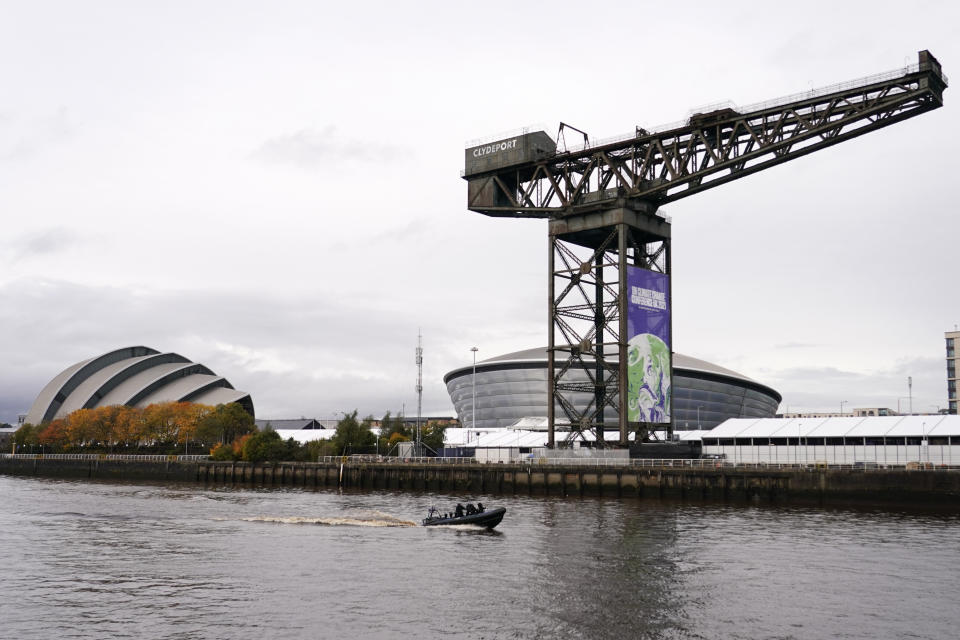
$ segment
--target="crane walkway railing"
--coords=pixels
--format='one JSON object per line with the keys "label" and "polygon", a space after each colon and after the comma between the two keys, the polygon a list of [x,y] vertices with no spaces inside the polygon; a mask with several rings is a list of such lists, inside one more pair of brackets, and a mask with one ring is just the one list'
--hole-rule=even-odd
{"label": "crane walkway railing", "polygon": [[[718,109],[729,108],[740,114],[749,114],[774,108],[839,92],[897,79],[920,71],[920,63],[913,63],[900,68],[830,85],[771,99],[756,103],[740,106],[729,100],[714,103],[690,110],[690,116],[700,113],[708,113]],[[637,137],[636,131],[632,133],[627,133],[581,143],[571,144],[562,151],[558,149],[558,153],[573,153],[617,143],[626,142]],[[660,134],[689,126],[689,117],[683,120],[642,128],[650,134]],[[948,84],[947,76],[939,69],[937,72],[943,80],[944,84]]]}

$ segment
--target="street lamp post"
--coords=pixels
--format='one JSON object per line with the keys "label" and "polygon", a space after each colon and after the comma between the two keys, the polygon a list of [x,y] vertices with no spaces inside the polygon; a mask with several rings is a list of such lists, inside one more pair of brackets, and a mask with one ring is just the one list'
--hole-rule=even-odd
{"label": "street lamp post", "polygon": [[802,435],[801,437],[801,428],[802,424],[798,422],[798,438],[796,456],[797,462],[799,466],[799,454]]}
{"label": "street lamp post", "polygon": [[476,428],[475,420],[476,416],[476,356],[478,349],[475,345],[471,349],[473,356],[472,390],[472,412],[471,427]]}
{"label": "street lamp post", "polygon": [[923,460],[922,450],[926,444],[927,461],[929,463],[930,458],[929,449],[929,444],[927,441],[925,426],[925,422],[923,422],[922,425],[921,453],[920,458],[922,462]]}
{"label": "street lamp post", "polygon": [[897,411],[898,415],[902,415],[901,412],[901,402],[899,402],[903,399],[908,399],[908,397],[898,397],[897,400]]}

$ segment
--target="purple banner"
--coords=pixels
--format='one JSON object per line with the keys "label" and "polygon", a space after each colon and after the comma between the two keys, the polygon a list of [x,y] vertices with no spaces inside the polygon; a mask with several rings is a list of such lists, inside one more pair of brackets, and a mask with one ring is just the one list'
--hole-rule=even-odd
{"label": "purple banner", "polygon": [[671,418],[671,354],[669,277],[664,274],[635,267],[627,266],[627,288],[628,392],[627,405],[629,422],[669,423]]}

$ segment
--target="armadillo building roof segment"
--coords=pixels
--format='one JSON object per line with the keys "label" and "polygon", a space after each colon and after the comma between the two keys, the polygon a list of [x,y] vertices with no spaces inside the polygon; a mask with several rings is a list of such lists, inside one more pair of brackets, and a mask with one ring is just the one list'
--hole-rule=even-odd
{"label": "armadillo building roof segment", "polygon": [[210,388],[223,386],[230,387],[230,383],[224,377],[202,373],[192,373],[170,382],[156,389],[138,401],[136,406],[147,406],[154,403],[189,401],[188,398],[197,396]]}
{"label": "armadillo building roof segment", "polygon": [[136,405],[135,399],[143,389],[161,379],[168,374],[192,367],[193,363],[172,362],[160,364],[135,374],[126,379],[103,397],[101,402],[105,405],[123,404]]}
{"label": "armadillo building roof segment", "polygon": [[122,348],[72,365],[56,376],[41,391],[27,415],[26,422],[38,424],[61,418],[78,409],[120,404],[132,406],[146,406],[153,403],[171,401],[187,401],[208,404],[238,402],[253,415],[253,403],[248,393],[235,390],[228,380],[217,375],[207,367],[175,353],[163,353],[148,347],[136,346]]}
{"label": "armadillo building roof segment", "polygon": [[86,380],[92,375],[111,364],[130,358],[157,353],[154,349],[142,346],[135,346],[114,350],[93,358],[79,362],[66,369],[47,384],[38,396],[27,415],[26,422],[33,424],[50,421],[60,414],[59,409],[66,399]]}
{"label": "armadillo building roof segment", "polygon": [[155,366],[159,363],[178,362],[189,362],[186,358],[173,354],[155,353],[148,355],[125,359],[111,364],[101,369],[78,385],[74,392],[69,395],[56,413],[56,417],[62,417],[82,408],[91,408],[98,405],[103,397],[110,393],[113,389],[137,373]]}

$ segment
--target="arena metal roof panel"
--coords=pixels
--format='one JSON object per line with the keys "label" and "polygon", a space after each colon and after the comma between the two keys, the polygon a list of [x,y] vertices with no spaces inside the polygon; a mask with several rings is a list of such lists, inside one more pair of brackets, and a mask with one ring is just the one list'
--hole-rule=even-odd
{"label": "arena metal roof panel", "polygon": [[[675,368],[711,373],[754,382],[756,381],[742,374],[707,361],[680,353],[673,354]],[[492,357],[478,362],[478,366],[488,364],[504,362],[529,361],[547,361],[547,347],[541,347],[513,352]],[[471,363],[464,368],[473,367]]]}

